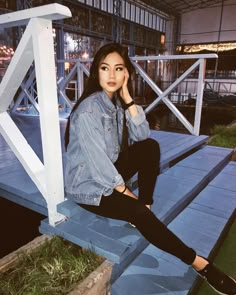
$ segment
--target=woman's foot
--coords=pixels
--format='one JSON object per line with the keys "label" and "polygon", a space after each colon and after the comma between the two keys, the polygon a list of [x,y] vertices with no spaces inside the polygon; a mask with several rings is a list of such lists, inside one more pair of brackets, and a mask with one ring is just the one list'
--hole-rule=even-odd
{"label": "woman's foot", "polygon": [[[232,295],[236,295],[236,281],[232,278],[221,271],[212,263],[203,257],[199,256],[196,256],[196,258],[192,266],[193,266],[199,275],[208,282],[211,287],[219,294]],[[200,265],[204,265],[205,263],[205,265],[202,269]]]}

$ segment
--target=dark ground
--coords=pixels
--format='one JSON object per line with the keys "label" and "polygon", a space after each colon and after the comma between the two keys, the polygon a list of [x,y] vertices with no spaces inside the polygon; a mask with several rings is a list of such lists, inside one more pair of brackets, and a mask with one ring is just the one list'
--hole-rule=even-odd
{"label": "dark ground", "polygon": [[23,207],[0,197],[0,235],[1,233],[0,242],[0,258],[8,254],[29,242],[36,237],[40,235],[38,228],[41,220],[45,219],[46,217],[31,210]]}

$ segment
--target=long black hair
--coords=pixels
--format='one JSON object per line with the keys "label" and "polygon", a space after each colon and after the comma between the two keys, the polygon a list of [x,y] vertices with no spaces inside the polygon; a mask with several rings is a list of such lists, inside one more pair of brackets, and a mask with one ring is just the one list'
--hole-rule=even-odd
{"label": "long black hair", "polygon": [[[128,53],[128,48],[121,45],[117,43],[108,43],[100,48],[96,53],[90,68],[90,74],[83,92],[79,99],[73,108],[71,114],[76,110],[82,101],[92,94],[98,91],[101,91],[102,89],[99,82],[99,67],[101,63],[106,57],[109,53],[117,52],[121,56],[124,61],[125,66],[129,73],[129,79],[127,85],[131,98],[133,95],[133,91],[131,78],[133,71],[134,73],[134,68],[132,63],[129,58]],[[70,116],[68,120],[65,133],[65,147],[67,147],[69,140],[69,138]]]}

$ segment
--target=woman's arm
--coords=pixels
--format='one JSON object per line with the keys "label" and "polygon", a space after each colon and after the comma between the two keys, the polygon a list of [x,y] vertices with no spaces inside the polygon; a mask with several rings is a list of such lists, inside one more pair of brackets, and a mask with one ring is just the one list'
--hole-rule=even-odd
{"label": "woman's arm", "polygon": [[86,161],[91,165],[92,169],[92,176],[94,180],[109,189],[113,189],[117,186],[124,186],[124,181],[122,177],[118,172],[116,168],[108,156],[106,150],[106,146],[104,136],[104,128],[100,119],[97,117],[98,115],[92,112],[84,112],[79,114],[77,118],[75,123],[78,130],[78,143],[84,156]]}
{"label": "woman's arm", "polygon": [[[147,122],[145,114],[141,106],[139,106],[134,103],[132,105],[128,106],[129,107],[125,110],[125,114],[127,121],[127,125],[130,137],[132,140],[137,141],[143,140],[149,137],[150,136],[150,132],[149,123]],[[130,95],[127,85],[129,77],[129,73],[126,69],[124,82],[121,89],[120,90],[120,95],[122,99],[126,105],[131,103],[133,100],[131,96]]]}

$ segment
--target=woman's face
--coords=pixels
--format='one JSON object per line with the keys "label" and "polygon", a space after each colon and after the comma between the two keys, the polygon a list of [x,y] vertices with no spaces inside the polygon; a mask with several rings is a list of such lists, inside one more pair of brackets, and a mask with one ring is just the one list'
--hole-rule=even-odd
{"label": "woman's face", "polygon": [[101,62],[99,66],[99,83],[102,88],[107,94],[111,99],[113,95],[113,94],[119,89],[121,88],[124,82],[125,76],[125,74],[127,70],[125,66],[123,58],[116,52],[111,52],[113,53],[108,54]]}

